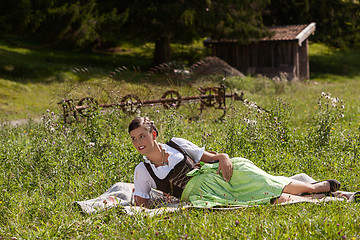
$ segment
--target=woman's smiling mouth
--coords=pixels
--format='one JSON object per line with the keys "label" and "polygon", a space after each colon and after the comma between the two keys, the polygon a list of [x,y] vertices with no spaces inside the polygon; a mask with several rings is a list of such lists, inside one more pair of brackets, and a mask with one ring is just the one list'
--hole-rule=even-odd
{"label": "woman's smiling mouth", "polygon": [[138,149],[140,150],[142,150],[146,147],[144,146],[139,146]]}

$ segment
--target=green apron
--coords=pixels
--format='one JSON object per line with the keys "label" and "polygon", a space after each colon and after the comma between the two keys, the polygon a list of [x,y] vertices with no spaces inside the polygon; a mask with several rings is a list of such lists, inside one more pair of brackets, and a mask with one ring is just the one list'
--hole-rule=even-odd
{"label": "green apron", "polygon": [[185,187],[181,197],[182,201],[189,201],[196,207],[205,207],[224,206],[229,205],[234,206],[247,206],[265,204],[269,204],[271,199],[275,198],[280,196],[284,187],[293,181],[292,179],[281,176],[273,176],[256,167],[251,161],[243,158],[233,158],[231,159],[233,166],[233,175],[230,181],[226,183],[221,174],[216,174],[218,167],[218,163],[210,164],[205,164],[199,169],[194,169],[186,175],[192,176],[192,177]]}

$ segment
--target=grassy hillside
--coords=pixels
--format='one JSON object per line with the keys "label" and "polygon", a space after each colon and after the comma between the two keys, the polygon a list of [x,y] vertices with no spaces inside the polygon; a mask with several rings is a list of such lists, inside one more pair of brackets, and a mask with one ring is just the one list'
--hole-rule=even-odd
{"label": "grassy hillside", "polygon": [[[149,67],[151,62],[151,56],[154,46],[151,44],[146,44],[137,48],[125,43],[116,53],[100,53],[78,52],[71,52],[55,49],[42,49],[32,50],[10,46],[0,41],[0,118],[9,120],[18,119],[22,119],[30,117],[35,118],[39,117],[48,109],[56,110],[58,102],[75,87],[80,83],[89,82],[95,83],[101,82],[102,87],[107,85],[107,91],[111,92],[122,80],[131,83],[143,82],[144,74]],[[204,48],[198,43],[191,46],[185,46],[173,45],[173,55],[180,64],[192,63],[204,56]],[[109,77],[109,73],[113,72],[118,68],[124,66],[129,69],[111,78]],[[89,70],[86,73],[82,72],[74,72],[74,69],[85,69]]]}
{"label": "grassy hillside", "polygon": [[[170,80],[153,75],[149,78],[145,78],[145,73],[151,61],[152,44],[148,44],[141,47],[134,47],[125,44],[116,54],[109,54],[59,51],[55,49],[44,49],[32,50],[21,48],[15,48],[3,43],[0,47],[0,63],[0,118],[6,120],[38,118],[48,109],[57,112],[61,109],[58,102],[65,98],[69,98],[68,94],[73,93],[76,88],[94,87],[89,90],[84,90],[83,95],[96,95],[107,94],[110,101],[129,93],[143,94],[142,99],[157,98],[169,88],[179,88],[179,82],[173,81],[175,86],[169,86]],[[309,101],[313,101],[316,96],[323,91],[328,91],[350,103],[355,102],[356,91],[359,78],[359,51],[344,52],[328,48],[319,44],[312,44],[310,50],[311,82],[291,84],[281,83],[277,84],[268,79],[258,79],[254,78],[242,79],[228,79],[232,86],[246,93],[246,97],[261,104],[266,106],[273,97],[282,97],[285,101],[292,102],[295,98],[300,104],[299,111],[308,111]],[[204,50],[200,43],[190,46],[173,46],[174,57],[181,63],[186,64],[182,59],[186,58],[193,62],[201,58],[204,54]],[[188,89],[181,90],[183,95],[192,95],[197,94],[196,85],[201,86],[209,79],[199,79],[192,90]],[[116,68],[127,66],[127,71],[115,72]],[[218,85],[218,82],[207,84],[210,85]],[[111,72],[117,73],[110,77]],[[143,91],[144,86],[148,91]]]}
{"label": "grassy hillside", "polygon": [[321,44],[311,44],[309,50],[309,54],[311,77],[312,80],[333,81],[343,81],[350,80],[360,75],[360,49],[352,49],[347,51],[343,51],[338,49],[331,49]]}
{"label": "grassy hillside", "polygon": [[[124,95],[128,93],[142,94],[144,85],[151,92],[151,96],[141,96],[157,98],[168,88],[177,88],[177,86],[169,86],[169,80],[155,76],[146,79],[145,74],[151,61],[151,53],[154,45],[148,44],[137,48],[130,45],[125,45],[115,54],[75,52],[70,52],[53,49],[44,49],[32,50],[14,47],[1,43],[0,48],[0,112],[0,118],[8,120],[33,118],[37,118],[49,109],[53,111],[59,111],[58,101],[66,97],[78,86],[83,87],[88,84],[103,89],[106,94],[111,95],[111,91],[123,90],[120,94]],[[306,110],[307,100],[312,101],[319,92],[330,91],[335,95],[343,98],[348,102],[353,102],[357,86],[348,87],[357,84],[360,74],[359,58],[360,54],[358,50],[346,52],[330,49],[323,45],[313,43],[310,47],[310,60],[311,78],[310,82],[295,84],[274,84],[270,79],[228,79],[237,89],[245,91],[252,100],[265,104],[273,97],[279,96],[288,101],[293,101],[287,98],[303,99],[302,108]],[[173,54],[178,63],[188,65],[203,57],[206,52],[200,42],[190,46],[173,45]],[[183,90],[185,94],[197,94],[195,86],[192,90]],[[203,85],[208,79],[197,80],[197,85]],[[118,67],[127,67],[126,72],[123,68],[121,73],[115,71]],[[89,94],[100,94],[95,90],[90,90]],[[173,81],[175,85],[179,85],[179,82]],[[117,73],[110,77],[111,72]],[[142,86],[138,91],[139,82]],[[81,69],[77,71],[73,69]]]}
{"label": "grassy hillside", "polygon": [[[218,85],[223,76],[189,79],[152,74],[150,78],[141,70],[131,68],[132,63],[145,69],[150,60],[148,47],[127,50],[115,55],[73,53],[51,50],[27,50],[0,45],[0,74],[0,189],[0,239],[199,239],[360,239],[359,203],[335,202],[316,204],[299,204],[284,206],[264,206],[240,209],[233,211],[217,211],[209,209],[189,209],[153,217],[140,214],[133,216],[126,215],[120,207],[90,215],[83,215],[71,204],[75,201],[96,198],[116,182],[132,182],[135,167],[142,159],[132,146],[126,128],[132,117],[117,109],[106,111],[90,111],[88,118],[82,118],[77,124],[65,124],[57,117],[58,109],[57,102],[63,98],[76,97],[91,94],[105,101],[110,100],[114,101],[128,93],[135,93],[143,100],[161,97],[165,90],[176,89],[184,96],[198,94],[196,90],[198,86]],[[179,109],[165,109],[161,106],[143,107],[137,114],[146,115],[155,120],[160,130],[159,141],[163,142],[174,136],[183,137],[209,150],[228,153],[232,157],[245,157],[270,174],[289,176],[303,172],[317,179],[339,179],[343,191],[359,191],[359,159],[360,145],[358,93],[360,89],[360,77],[357,71],[359,62],[357,53],[335,51],[318,44],[310,46],[312,81],[292,83],[264,78],[226,78],[227,92],[244,91],[244,97],[269,111],[265,112],[239,101],[228,101],[225,119],[218,120],[223,111],[208,107],[199,119],[199,104],[182,105]],[[41,124],[31,121],[19,126],[13,127],[1,121],[30,117],[36,118],[44,114]],[[194,52],[201,56],[202,47],[196,46],[182,52]]]}
{"label": "grassy hillside", "polygon": [[[359,239],[359,203],[336,202],[316,204],[298,204],[286,206],[264,206],[240,209],[232,211],[219,211],[208,209],[190,209],[154,217],[149,217],[143,214],[132,216],[126,215],[120,207],[90,215],[83,215],[73,206],[72,202],[95,198],[100,195],[116,182],[132,182],[135,166],[143,159],[132,146],[126,128],[132,117],[118,110],[105,112],[95,111],[77,124],[65,124],[50,112],[46,112],[42,125],[31,121],[15,128],[5,124],[0,127],[0,238],[5,239],[64,239],[68,238],[83,239],[115,238],[126,239],[229,239],[311,239]],[[357,105],[342,102],[335,99],[336,95],[321,94],[316,84],[298,87],[286,86],[286,91],[278,95],[288,102],[268,97],[259,98],[258,104],[268,109],[269,113],[259,112],[249,104],[244,106],[241,102],[233,102],[224,121],[219,121],[213,116],[221,110],[208,109],[199,120],[190,120],[191,112],[185,105],[176,110],[157,107],[141,109],[141,115],[147,115],[156,121],[160,131],[159,141],[163,142],[173,136],[183,137],[209,150],[227,153],[231,156],[243,156],[271,174],[289,176],[303,172],[317,179],[339,179],[343,191],[358,191],[360,187],[358,174],[360,170],[358,162],[360,149],[359,121]],[[262,93],[272,94],[277,89],[268,82],[262,82],[262,90],[247,83],[249,99],[254,99]],[[336,84],[327,86],[327,90],[336,90]],[[350,87],[359,90],[358,84]]]}

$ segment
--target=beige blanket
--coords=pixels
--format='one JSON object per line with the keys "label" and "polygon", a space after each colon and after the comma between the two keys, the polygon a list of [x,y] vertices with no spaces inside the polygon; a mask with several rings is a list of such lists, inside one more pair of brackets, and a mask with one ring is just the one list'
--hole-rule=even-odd
{"label": "beige blanket", "polygon": [[[127,214],[135,214],[141,212],[143,212],[150,215],[150,216],[160,214],[164,212],[173,212],[185,208],[192,207],[189,203],[180,203],[178,198],[173,197],[169,198],[164,196],[163,192],[153,189],[150,191],[150,204],[151,208],[147,209],[143,208],[144,207],[133,206],[132,191],[133,193],[133,184],[131,183],[118,182],[110,187],[105,193],[96,198],[82,201],[76,201],[74,204],[84,213],[94,213],[108,209],[113,207],[117,207]],[[347,199],[341,195],[352,194],[350,193],[342,192],[337,194],[338,197],[326,197],[322,199],[307,199],[303,201],[286,202],[282,204],[290,204],[302,202],[312,202],[314,203],[332,201],[341,201]],[[316,182],[314,179],[303,173],[295,175],[290,178],[309,183]],[[229,210],[241,208],[245,208],[242,206],[234,206],[232,207],[226,207],[214,208],[212,209],[225,210]]]}

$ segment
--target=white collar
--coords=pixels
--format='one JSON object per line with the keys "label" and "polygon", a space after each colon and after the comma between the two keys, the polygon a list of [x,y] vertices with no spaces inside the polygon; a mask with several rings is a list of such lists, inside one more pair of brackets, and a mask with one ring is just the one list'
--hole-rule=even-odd
{"label": "white collar", "polygon": [[[169,154],[168,160],[170,166],[171,164],[170,162],[174,154],[180,153],[175,149],[166,144],[160,143],[159,144],[161,148],[161,149],[165,151],[165,153]],[[150,163],[151,165],[155,167],[155,165],[145,156],[143,156],[144,159],[146,163]],[[158,166],[161,167],[165,167],[169,165],[167,165],[163,166]],[[182,154],[181,155],[182,157]]]}

